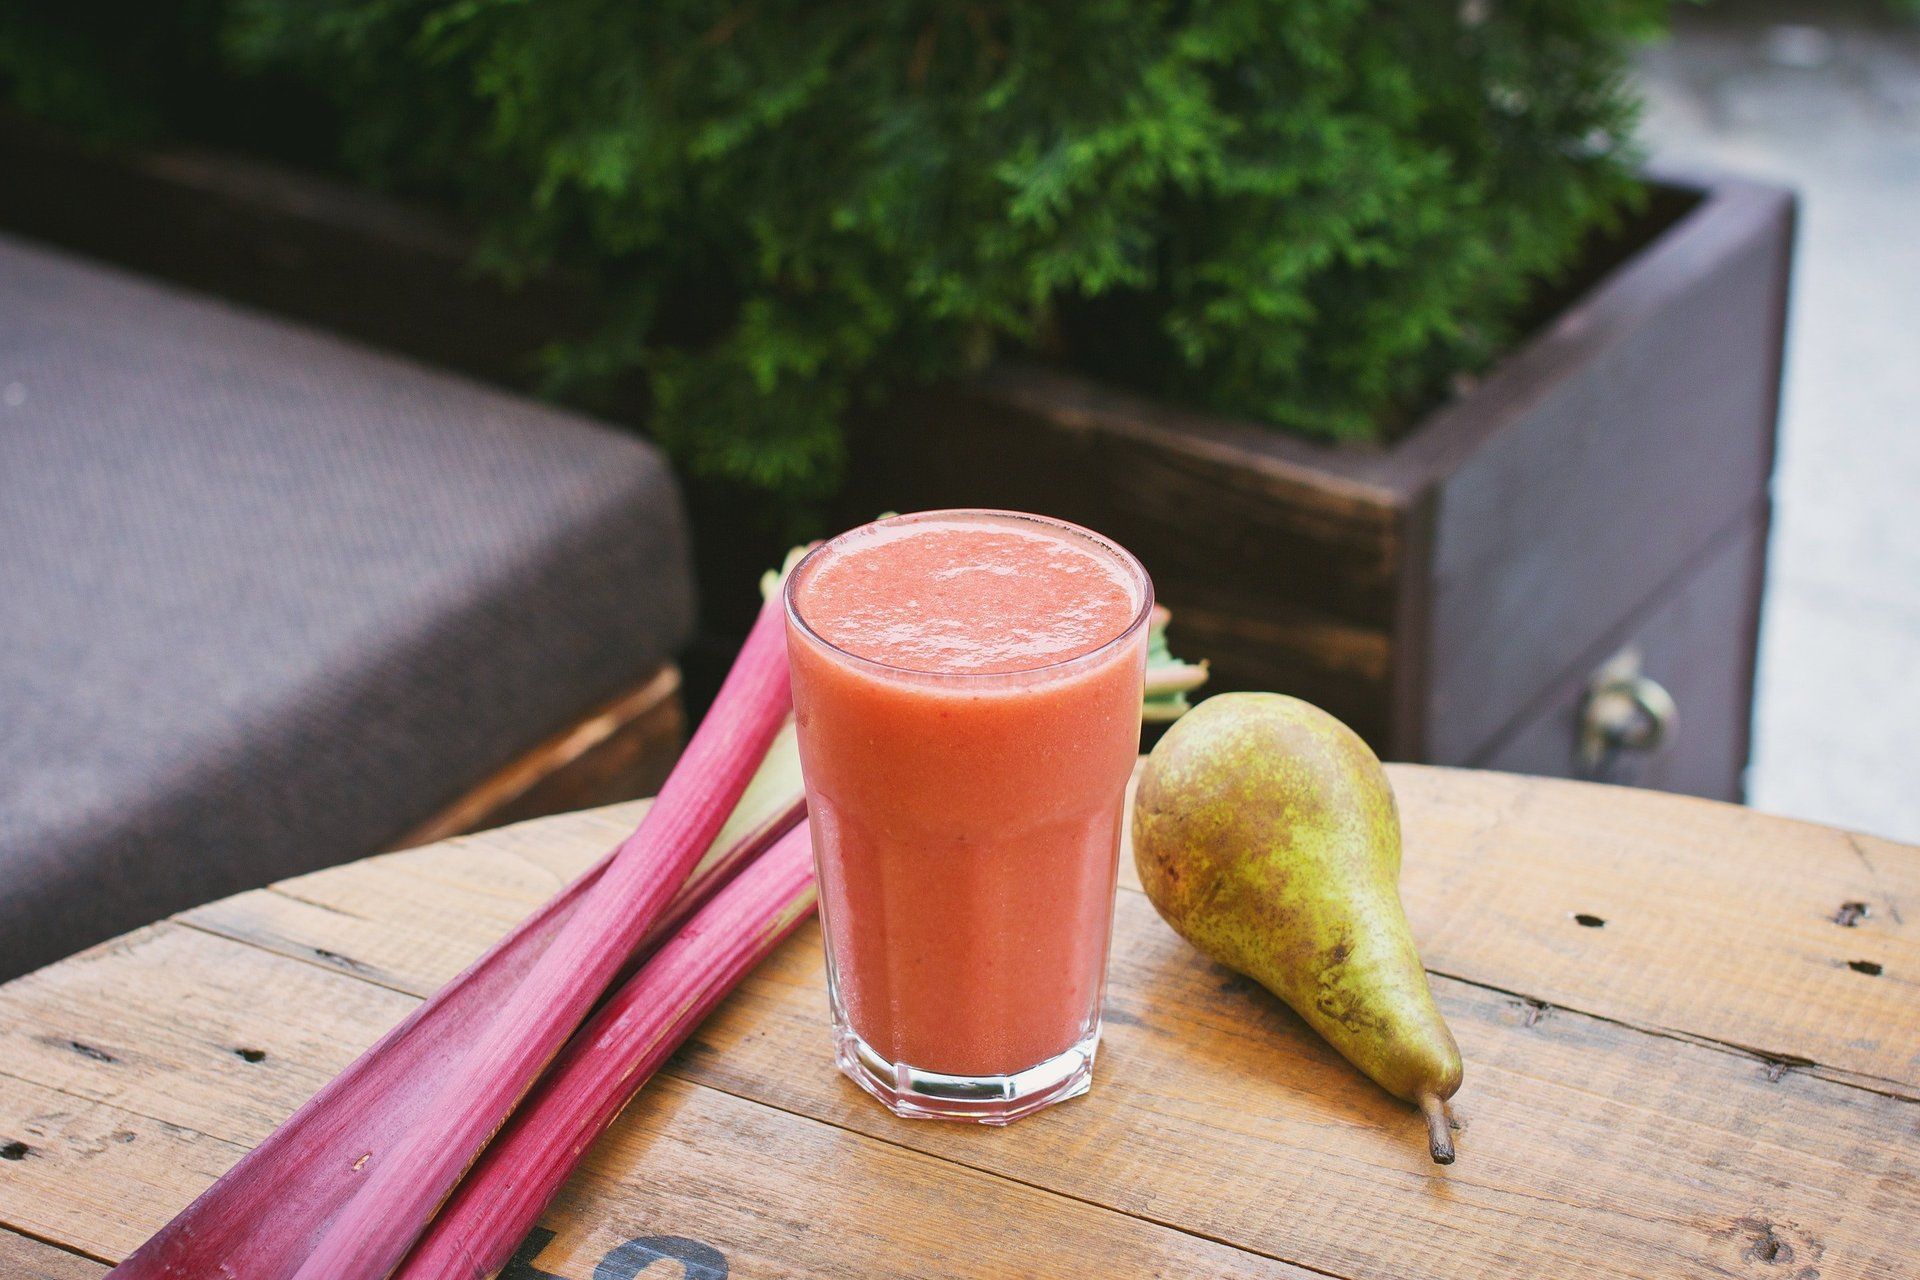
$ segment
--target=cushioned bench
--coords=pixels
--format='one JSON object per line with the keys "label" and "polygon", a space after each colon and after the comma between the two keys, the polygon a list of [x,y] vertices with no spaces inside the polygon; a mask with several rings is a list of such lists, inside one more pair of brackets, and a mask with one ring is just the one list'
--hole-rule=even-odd
{"label": "cushioned bench", "polygon": [[575,417],[294,327],[0,236],[0,979],[193,903],[386,848],[487,775],[668,661],[690,632],[692,604],[683,513],[670,472],[646,444]]}

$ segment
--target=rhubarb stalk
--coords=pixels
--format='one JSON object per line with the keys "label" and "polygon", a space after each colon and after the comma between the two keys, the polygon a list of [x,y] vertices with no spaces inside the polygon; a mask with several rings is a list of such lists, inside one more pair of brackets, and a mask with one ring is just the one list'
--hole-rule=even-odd
{"label": "rhubarb stalk", "polygon": [[579,1032],[464,1179],[398,1273],[402,1280],[442,1280],[487,1277],[503,1266],[594,1141],[711,1010],[755,966],[812,913],[815,897],[809,833],[804,823],[789,832],[734,879],[657,952]]}
{"label": "rhubarb stalk", "polygon": [[[284,1280],[307,1262],[306,1274],[346,1274],[315,1270],[308,1257],[373,1168],[389,1166],[416,1136],[419,1115],[449,1100],[442,1083],[493,1031],[501,1005],[526,986],[556,937],[573,928],[581,903],[599,892],[607,871],[642,840],[680,833],[696,849],[689,827],[711,822],[711,813],[681,818],[664,832],[650,824],[560,892],[366,1052],[113,1273],[125,1280],[229,1274],[255,1280]],[[500,1140],[522,1151],[539,1133],[566,1134],[567,1159],[547,1158],[496,1215],[477,1208],[518,1180],[519,1156],[489,1154],[457,1195],[446,1219],[407,1261],[407,1275],[428,1275],[419,1259],[443,1256],[441,1240],[459,1240],[462,1258],[513,1245],[585,1150],[652,1070],[710,1006],[778,939],[763,931],[783,916],[776,903],[794,882],[771,883],[775,869],[757,873],[763,916],[733,917],[725,930],[687,921],[739,870],[798,822],[803,811],[796,746],[790,723],[761,764],[729,819],[635,951],[643,956],[672,933],[676,969],[656,971],[648,988],[636,977],[613,1000],[626,1013],[595,1016],[526,1103],[552,1124],[515,1120]],[[783,679],[775,695],[766,662],[785,674],[770,608],[718,701],[682,764],[710,772],[729,742],[742,745],[724,767],[734,771],[753,760],[746,740],[760,741],[769,704],[787,705]],[[691,992],[698,1006],[655,1010],[670,1020],[650,1019],[643,990]],[[782,848],[788,861],[805,849],[804,829]],[[804,917],[811,903],[810,879],[788,925]],[[433,1206],[415,1203],[415,1228]],[[1193,678],[1183,671],[1173,683],[1183,690]],[[724,782],[727,794],[738,792],[737,775]]]}
{"label": "rhubarb stalk", "polygon": [[[115,1270],[117,1280],[135,1280],[227,1274],[255,1280],[287,1280],[311,1251],[322,1230],[364,1180],[367,1166],[403,1144],[417,1115],[431,1102],[444,1072],[484,1033],[495,1010],[526,975],[615,856],[611,852],[536,911],[373,1045]],[[643,953],[672,931],[735,872],[797,822],[805,811],[791,723],[778,737],[720,834],[640,948]]]}
{"label": "rhubarb stalk", "polygon": [[770,602],[761,613],[715,702],[638,829],[620,848],[520,984],[503,1000],[482,1036],[447,1066],[433,1100],[416,1118],[403,1145],[369,1164],[367,1180],[329,1224],[295,1276],[297,1280],[380,1280],[397,1266],[470,1165],[605,990],[719,832],[790,709],[783,616]]}

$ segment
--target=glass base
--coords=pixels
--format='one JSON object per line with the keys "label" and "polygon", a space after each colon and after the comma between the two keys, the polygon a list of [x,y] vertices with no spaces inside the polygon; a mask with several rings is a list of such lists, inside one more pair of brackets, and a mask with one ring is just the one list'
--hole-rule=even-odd
{"label": "glass base", "polygon": [[942,1119],[1003,1126],[1055,1103],[1085,1094],[1090,1088],[1099,1036],[1098,1025],[1082,1040],[1064,1052],[1016,1074],[1001,1076],[963,1076],[942,1074],[887,1060],[837,1018],[834,1030],[836,1061],[842,1072],[899,1117],[914,1119]]}

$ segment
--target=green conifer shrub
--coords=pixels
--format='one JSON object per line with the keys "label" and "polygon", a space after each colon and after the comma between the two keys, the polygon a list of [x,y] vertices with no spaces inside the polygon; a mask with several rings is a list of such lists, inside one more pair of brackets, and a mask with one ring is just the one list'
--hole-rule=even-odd
{"label": "green conifer shrub", "polygon": [[999,351],[1037,349],[1189,402],[1327,440],[1384,440],[1513,339],[1524,305],[1634,193],[1628,56],[1662,19],[1660,0],[989,0],[969,2],[729,0],[226,0],[225,55],[240,72],[301,75],[337,103],[347,157],[374,180],[463,206],[485,231],[485,263],[508,274],[562,268],[591,281],[602,310],[595,333],[548,353],[556,386],[581,396],[638,376],[649,391],[651,429],[689,470],[806,500],[829,492],[843,465],[849,412],[895,385],[961,373]]}

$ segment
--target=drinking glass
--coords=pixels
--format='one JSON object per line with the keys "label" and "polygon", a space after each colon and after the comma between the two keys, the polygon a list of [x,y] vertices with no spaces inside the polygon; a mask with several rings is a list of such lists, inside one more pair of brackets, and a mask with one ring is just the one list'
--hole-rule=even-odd
{"label": "drinking glass", "polygon": [[[784,589],[793,692],[817,869],[836,1060],[844,1073],[897,1114],[1002,1124],[1088,1090],[1098,1043],[1126,784],[1136,758],[1152,583],[1138,561],[1115,543],[1077,525],[1028,514],[970,509],[919,513],[865,525],[815,548],[792,572]],[[1126,592],[1127,621],[1084,652],[1018,671],[917,670],[862,657],[822,638],[829,620],[810,614],[809,585],[822,566],[884,532],[930,520],[960,529],[1045,534],[1100,557]],[[1007,626],[1045,623],[1050,601],[1038,593]]]}

